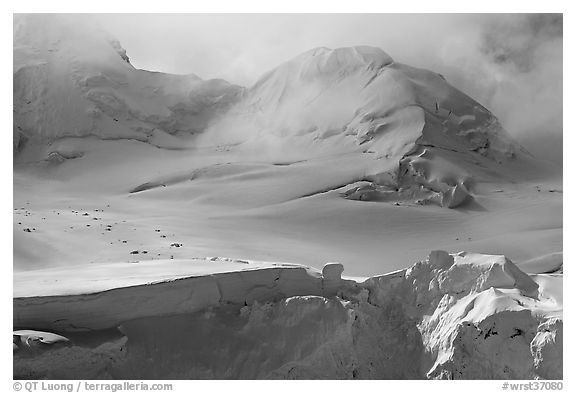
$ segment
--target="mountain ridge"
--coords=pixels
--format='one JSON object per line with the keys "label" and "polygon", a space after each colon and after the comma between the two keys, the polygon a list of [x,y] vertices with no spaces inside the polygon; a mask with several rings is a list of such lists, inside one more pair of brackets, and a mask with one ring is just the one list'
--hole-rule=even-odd
{"label": "mountain ridge", "polygon": [[204,80],[193,74],[175,75],[136,69],[131,65],[126,51],[116,39],[102,32],[95,26],[82,26],[68,16],[27,16],[15,18],[14,31],[15,62],[14,71],[14,153],[16,162],[49,162],[81,157],[85,153],[60,147],[60,141],[70,137],[94,137],[105,140],[127,139],[148,143],[159,148],[189,149],[198,146],[240,146],[271,155],[280,150],[311,156],[354,152],[373,155],[375,162],[366,172],[365,181],[350,185],[343,195],[350,199],[398,201],[407,198],[426,204],[430,202],[456,208],[469,199],[475,179],[486,175],[486,171],[475,169],[471,163],[481,166],[501,165],[527,153],[509,137],[494,115],[483,106],[453,87],[439,74],[397,63],[380,48],[360,46],[331,49],[323,47],[311,49],[267,72],[252,87],[244,88],[219,79]]}

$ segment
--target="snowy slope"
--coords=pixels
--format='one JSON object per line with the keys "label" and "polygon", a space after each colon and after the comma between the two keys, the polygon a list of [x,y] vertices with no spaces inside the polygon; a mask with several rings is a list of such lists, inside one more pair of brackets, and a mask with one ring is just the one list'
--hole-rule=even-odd
{"label": "snowy slope", "polygon": [[133,139],[147,141],[167,134],[199,132],[220,111],[231,103],[243,89],[221,80],[205,81],[194,75],[172,75],[135,69],[130,63],[125,51],[116,40],[94,25],[94,20],[87,16],[40,14],[26,14],[14,16],[14,149],[19,153],[27,143],[40,149],[33,149],[20,160],[65,159],[71,154],[45,147],[60,138],[95,136],[105,139]]}
{"label": "snowy slope", "polygon": [[[223,260],[166,262],[157,267],[152,263],[106,266],[85,275],[70,269],[47,270],[39,274],[18,273],[15,278],[33,291],[23,297],[19,288],[14,301],[14,327],[28,330],[15,330],[15,378],[114,378],[149,379],[175,378],[402,379],[434,378],[439,379],[562,379],[562,275],[526,275],[504,256],[434,251],[424,260],[407,269],[358,281],[341,278],[342,265],[327,264],[321,272],[301,266],[270,264],[259,262]],[[167,263],[174,263],[184,276],[174,280],[164,279]],[[130,270],[132,285],[125,282],[126,269]],[[103,284],[109,290],[93,292]],[[84,282],[85,292],[78,287],[77,282]],[[43,333],[42,329],[61,334]]]}
{"label": "snowy slope", "polygon": [[[147,260],[190,259],[220,255],[237,259],[284,261],[320,268],[328,261],[342,262],[352,276],[369,276],[409,266],[436,248],[508,255],[532,273],[553,272],[562,262],[562,171],[535,161],[509,138],[489,110],[452,87],[436,73],[399,64],[380,49],[367,47],[313,49],[275,68],[247,89],[219,80],[205,81],[195,75],[171,75],[134,69],[123,46],[87,19],[62,15],[17,15],[14,20],[14,269],[18,271]],[[547,258],[552,269],[540,270],[539,259]]]}

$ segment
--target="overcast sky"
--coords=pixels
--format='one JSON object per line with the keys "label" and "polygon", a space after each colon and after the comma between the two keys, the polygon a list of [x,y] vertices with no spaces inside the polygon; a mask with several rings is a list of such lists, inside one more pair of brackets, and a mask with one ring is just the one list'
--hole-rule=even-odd
{"label": "overcast sky", "polygon": [[561,161],[562,137],[562,15],[534,14],[528,15],[504,14],[234,14],[108,14],[97,16],[101,24],[119,39],[135,67],[150,70],[184,74],[193,73],[203,78],[221,78],[243,86],[250,86],[265,72],[301,53],[314,47],[324,46],[332,48],[357,45],[370,45],[380,47],[399,62],[440,72],[453,84],[494,112],[513,136],[536,154]]}

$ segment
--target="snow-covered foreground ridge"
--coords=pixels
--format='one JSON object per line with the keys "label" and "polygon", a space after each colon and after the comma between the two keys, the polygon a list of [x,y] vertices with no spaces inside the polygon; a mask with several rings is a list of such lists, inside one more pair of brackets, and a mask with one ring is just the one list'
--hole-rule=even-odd
{"label": "snow-covered foreground ridge", "polygon": [[[155,262],[97,267],[87,277],[68,282],[65,269],[44,270],[42,274],[20,273],[15,275],[14,322],[14,334],[14,373],[16,378],[235,378],[418,379],[422,378],[487,379],[562,379],[562,274],[526,274],[503,256],[433,251],[427,259],[403,270],[370,278],[352,280],[340,277],[344,268],[339,264],[327,264],[321,272],[302,266],[227,260],[221,259]],[[174,275],[171,280],[165,271],[168,263],[174,263]],[[113,267],[130,270],[132,274],[118,275]],[[113,277],[128,277],[114,282]]]}

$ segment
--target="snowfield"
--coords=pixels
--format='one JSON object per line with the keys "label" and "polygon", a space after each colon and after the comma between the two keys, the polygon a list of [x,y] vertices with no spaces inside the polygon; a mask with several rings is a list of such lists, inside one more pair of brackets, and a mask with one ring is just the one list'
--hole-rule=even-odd
{"label": "snowfield", "polygon": [[69,15],[39,14],[14,16],[14,264],[14,378],[137,379],[162,378],[507,379],[562,379],[563,169],[537,159],[509,137],[495,116],[486,108],[449,84],[442,75],[398,63],[378,47],[315,48],[283,63],[248,88],[190,75],[174,75],[135,69],[122,45],[96,26]]}

